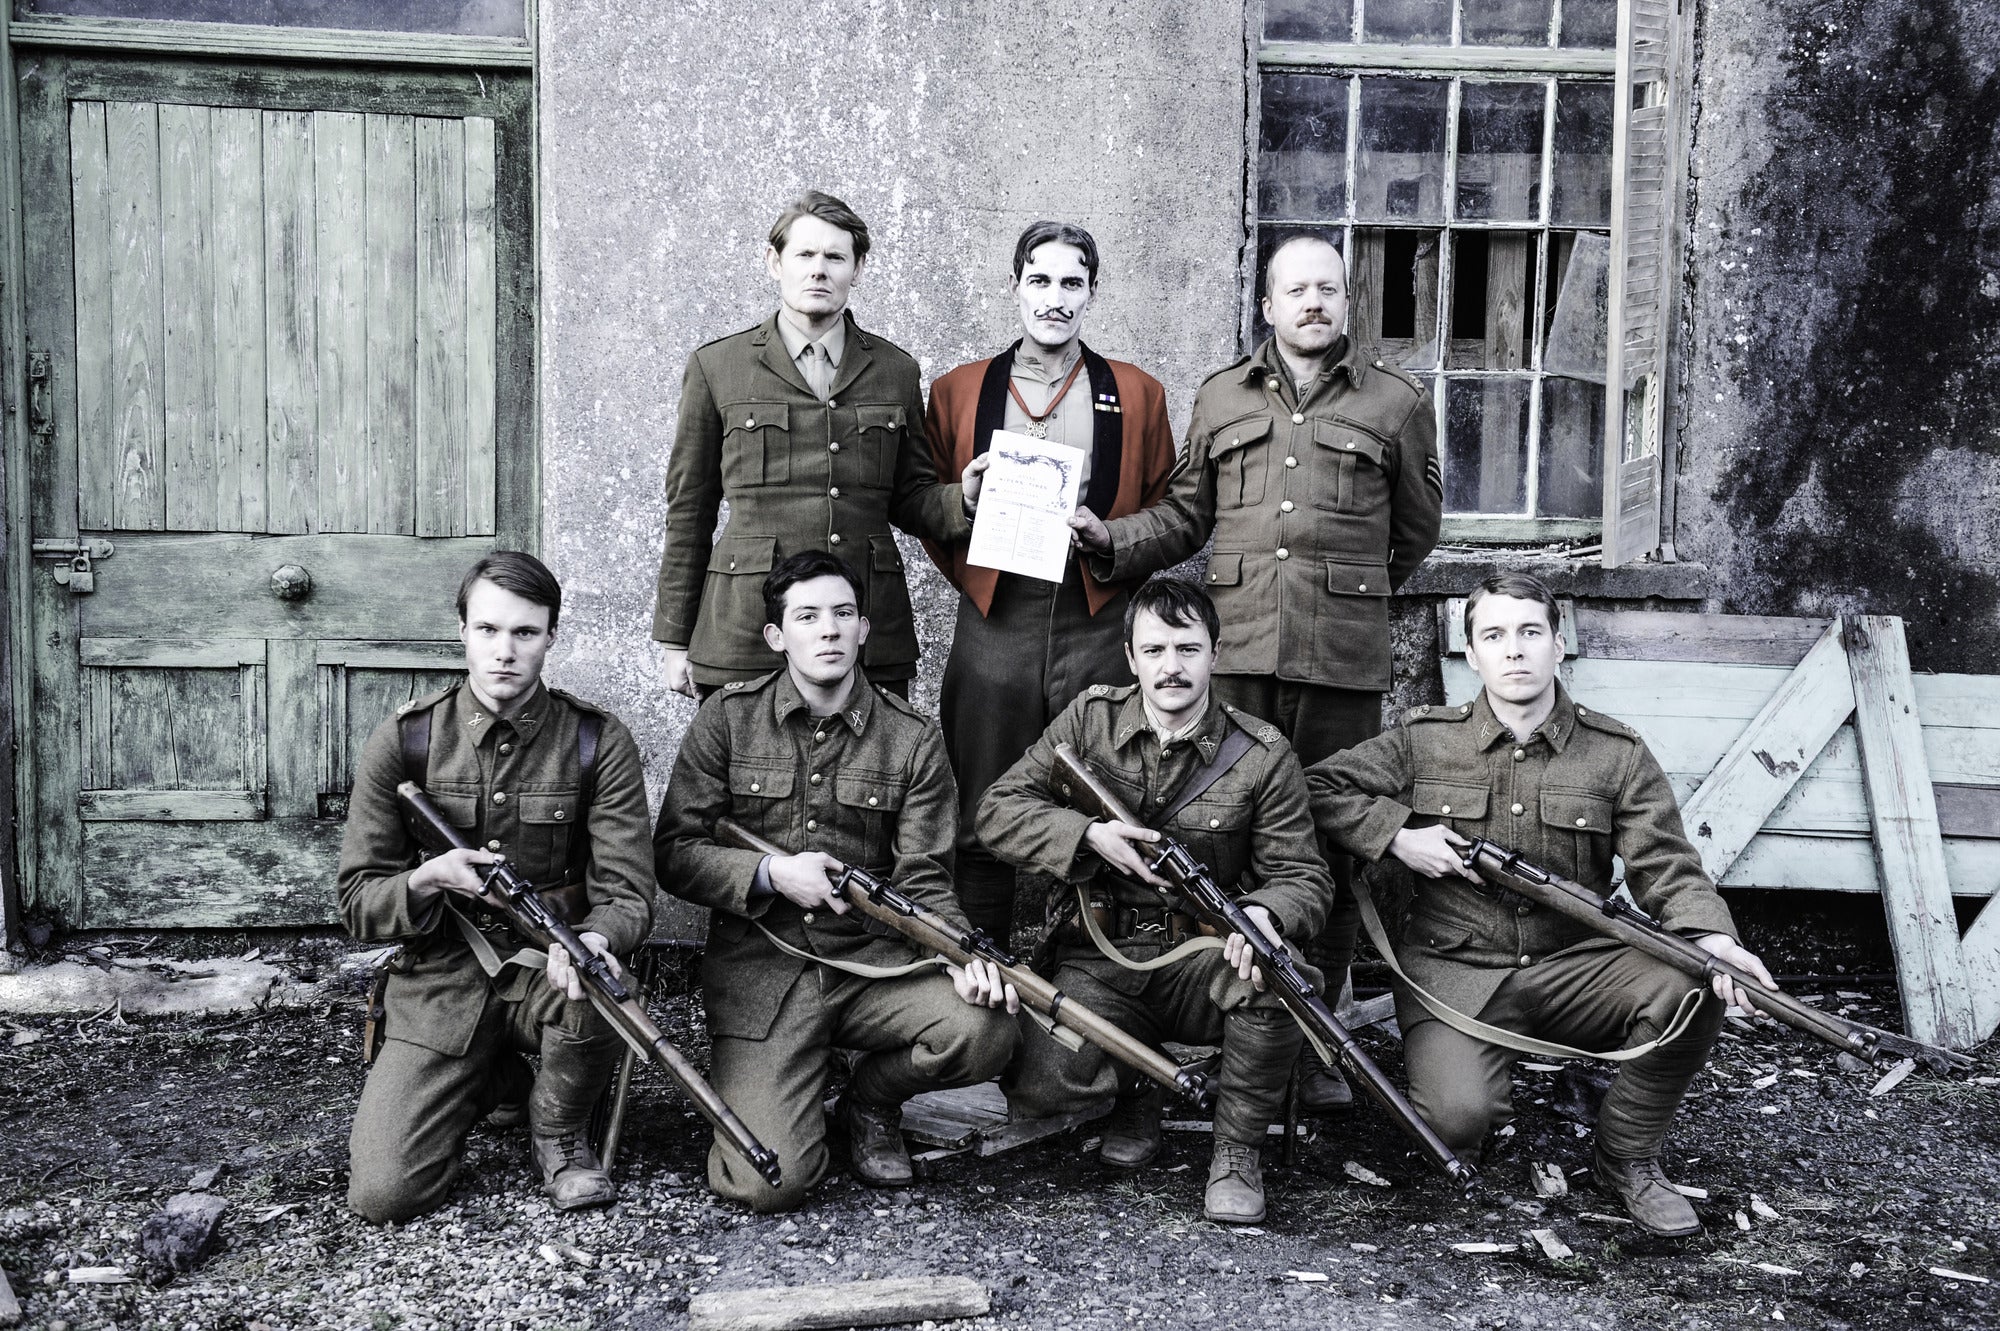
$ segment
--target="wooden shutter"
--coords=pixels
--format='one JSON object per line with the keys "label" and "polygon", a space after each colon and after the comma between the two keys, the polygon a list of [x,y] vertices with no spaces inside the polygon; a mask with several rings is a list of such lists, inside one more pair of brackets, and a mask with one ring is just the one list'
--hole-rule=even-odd
{"label": "wooden shutter", "polygon": [[1654,555],[1661,543],[1661,457],[1667,340],[1668,244],[1672,187],[1671,154],[1679,108],[1670,82],[1679,18],[1672,0],[1620,0],[1612,171],[1614,185],[1611,223],[1602,563],[1611,568]]}

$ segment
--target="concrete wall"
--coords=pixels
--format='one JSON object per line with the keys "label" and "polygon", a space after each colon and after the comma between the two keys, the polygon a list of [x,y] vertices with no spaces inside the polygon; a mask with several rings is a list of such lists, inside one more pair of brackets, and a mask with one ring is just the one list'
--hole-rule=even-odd
{"label": "concrete wall", "polygon": [[[841,195],[870,222],[876,246],[853,304],[859,320],[917,355],[929,379],[963,361],[994,354],[1019,333],[1006,285],[1013,240],[1029,220],[1054,215],[1091,228],[1105,259],[1085,338],[1102,353],[1138,362],[1165,382],[1177,430],[1203,375],[1236,356],[1243,218],[1245,51],[1241,7],[1160,0],[939,5],[902,0],[806,0],[780,8],[739,0],[633,5],[603,0],[543,0],[540,6],[540,125],[544,498],[544,550],[569,593],[554,678],[626,717],[646,750],[655,801],[692,704],[663,695],[649,627],[663,522],[662,482],[686,355],[703,342],[763,319],[776,305],[760,252],[781,204],[807,186]],[[907,546],[926,658],[917,698],[932,707],[957,597],[913,544]]]}
{"label": "concrete wall", "polygon": [[1710,563],[1716,607],[1733,612],[1817,615],[1857,610],[1904,616],[1916,666],[1939,671],[2000,672],[2000,184],[2000,5],[1830,0],[1709,0],[1701,7],[1681,451],[1677,528],[1681,557]]}

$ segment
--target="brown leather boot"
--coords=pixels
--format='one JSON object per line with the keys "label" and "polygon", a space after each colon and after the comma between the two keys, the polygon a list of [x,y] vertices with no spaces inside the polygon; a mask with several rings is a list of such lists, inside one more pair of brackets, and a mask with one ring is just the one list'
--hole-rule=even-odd
{"label": "brown leather boot", "polygon": [[850,1154],[854,1173],[861,1181],[872,1186],[906,1186],[914,1180],[914,1173],[900,1130],[901,1106],[885,1107],[865,1104],[850,1093],[842,1096],[836,1112],[837,1120],[845,1127],[850,1139]]}
{"label": "brown leather boot", "polygon": [[545,1189],[557,1210],[564,1211],[607,1205],[616,1200],[617,1190],[582,1131],[561,1136],[534,1135],[532,1139],[533,1158],[541,1174]]}
{"label": "brown leather boot", "polygon": [[1657,1157],[1634,1160],[1619,1160],[1606,1155],[1601,1146],[1593,1146],[1593,1175],[1600,1191],[1617,1198],[1635,1223],[1650,1233],[1663,1237],[1684,1237],[1701,1232],[1702,1225],[1691,1203],[1674,1188],[1664,1175]]}
{"label": "brown leather boot", "polygon": [[1255,1224],[1264,1221],[1266,1209],[1259,1148],[1219,1138],[1215,1143],[1205,1195],[1205,1217],[1211,1221],[1230,1224]]}
{"label": "brown leather boot", "polygon": [[1136,1169],[1151,1163],[1159,1155],[1162,1145],[1161,1119],[1164,1103],[1164,1089],[1149,1080],[1118,1098],[1104,1128],[1097,1156],[1104,1165],[1119,1169]]}
{"label": "brown leather boot", "polygon": [[1298,1085],[1297,1092],[1299,1105],[1308,1112],[1320,1113],[1351,1108],[1354,1098],[1353,1091],[1339,1070],[1321,1062],[1316,1054],[1308,1049],[1301,1054],[1298,1066]]}

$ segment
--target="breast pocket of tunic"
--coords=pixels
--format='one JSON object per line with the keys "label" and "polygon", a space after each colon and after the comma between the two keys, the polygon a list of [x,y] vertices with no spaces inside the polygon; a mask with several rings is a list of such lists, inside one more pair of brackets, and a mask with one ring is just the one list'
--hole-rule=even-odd
{"label": "breast pocket of tunic", "polygon": [[860,471],[863,483],[884,490],[893,488],[907,424],[905,408],[895,405],[860,405],[855,410],[856,425],[854,443],[860,454]]}
{"label": "breast pocket of tunic", "polygon": [[1224,425],[1214,432],[1209,449],[1210,464],[1214,469],[1217,505],[1220,510],[1255,506],[1263,501],[1267,488],[1272,424],[1269,417],[1258,416],[1245,418]]}
{"label": "breast pocket of tunic", "polygon": [[1589,884],[1608,881],[1611,868],[1614,801],[1595,791],[1545,786],[1541,794],[1540,809],[1545,841],[1551,851],[1558,853],[1566,846],[1570,851],[1571,863],[1545,866]]}
{"label": "breast pocket of tunic", "polygon": [[580,812],[579,792],[573,789],[566,791],[521,794],[518,798],[518,814],[522,843],[518,856],[526,871],[534,875],[538,886],[552,887],[560,885],[565,879]]}
{"label": "breast pocket of tunic", "polygon": [[725,490],[786,483],[790,480],[790,409],[788,404],[767,402],[736,403],[723,409],[722,478]]}
{"label": "breast pocket of tunic", "polygon": [[1318,508],[1347,513],[1371,512],[1387,501],[1389,488],[1386,468],[1387,446],[1380,437],[1347,421],[1321,421],[1313,422],[1316,479],[1313,489],[1313,503]]}
{"label": "breast pocket of tunic", "polygon": [[770,839],[778,840],[788,853],[797,853],[807,847],[782,844],[791,833],[789,814],[795,779],[795,767],[789,758],[760,763],[738,755],[733,759],[729,776],[732,815],[748,829]]}
{"label": "breast pocket of tunic", "polygon": [[1251,806],[1246,797],[1232,798],[1218,792],[1193,801],[1176,816],[1174,832],[1212,871],[1218,883],[1237,892],[1254,886],[1240,881],[1249,868],[1249,829],[1251,822]]}
{"label": "breast pocket of tunic", "polygon": [[[873,857],[886,854],[893,838],[894,822],[903,806],[906,790],[901,780],[889,774],[850,769],[842,771],[835,776],[835,801],[841,808],[841,820],[859,837],[864,854]],[[893,866],[883,864],[866,867],[888,868]]]}

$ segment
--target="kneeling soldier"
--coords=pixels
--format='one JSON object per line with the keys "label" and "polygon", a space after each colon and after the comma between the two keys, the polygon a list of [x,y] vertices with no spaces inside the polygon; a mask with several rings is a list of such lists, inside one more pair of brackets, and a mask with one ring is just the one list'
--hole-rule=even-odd
{"label": "kneeling soldier", "polygon": [[[1263,986],[1242,939],[1208,940],[1153,887],[1164,886],[1143,857],[1159,831],[1093,819],[1067,806],[1050,784],[1055,749],[1069,743],[1132,808],[1184,842],[1223,885],[1243,884],[1245,913],[1273,938],[1308,939],[1321,927],[1332,902],[1332,882],[1317,849],[1301,769],[1278,729],[1213,700],[1208,687],[1222,625],[1205,590],[1181,579],[1157,576],[1135,593],[1125,612],[1126,656],[1138,686],[1093,686],[1067,708],[988,793],[978,809],[977,834],[999,859],[1073,884],[1088,901],[1088,912],[1057,926],[1053,939],[1057,986],[1139,1037],[1222,1045],[1206,1214],[1213,1221],[1254,1224],[1266,1214],[1259,1154],[1304,1037],[1287,1011]],[[1116,1106],[1098,1153],[1105,1165],[1133,1169],[1151,1162],[1160,1151],[1162,1098],[1154,1083],[1112,1067],[1094,1045],[1072,1051],[1031,1026],[1020,1061],[1006,1079],[1010,1110],[1018,1118],[1056,1115],[1116,1088]]]}
{"label": "kneeling soldier", "polygon": [[[466,1133],[476,1118],[525,1098],[535,1161],[557,1209],[612,1202],[616,1191],[586,1140],[586,1125],[618,1054],[618,1039],[585,998],[566,954],[537,952],[478,911],[479,868],[505,857],[538,887],[592,949],[612,960],[636,947],[650,929],[654,873],[646,842],[648,815],[640,754],[617,718],[540,683],[543,660],[554,640],[562,590],[550,571],[531,555],[502,551],[483,557],[464,578],[457,602],[468,667],[465,680],[406,705],[374,730],[359,760],[339,866],[338,895],[345,924],[358,940],[403,944],[386,966],[380,1035],[351,1131],[349,1204],[376,1222],[404,1221],[441,1205],[456,1174]],[[414,780],[476,847],[422,860],[398,810],[396,787]],[[520,1053],[541,1055],[540,1075],[532,1074]]]}
{"label": "kneeling soldier", "polygon": [[[851,566],[831,554],[808,550],[782,561],[764,581],[765,639],[786,667],[755,681],[728,683],[707,700],[682,742],[655,833],[659,878],[676,896],[712,908],[704,966],[704,993],[714,1087],[780,1160],[785,1185],[774,1190],[719,1141],[709,1152],[709,1182],[715,1192],[764,1212],[796,1207],[827,1170],[822,1095],[831,1047],[862,1050],[837,1115],[850,1134],[854,1171],[866,1184],[905,1185],[914,1177],[899,1131],[901,1105],[916,1093],[986,1081],[1004,1068],[1017,1042],[1011,1013],[1019,999],[984,962],[944,977],[896,936],[874,933],[852,910],[832,878],[846,865],[874,869],[928,908],[964,925],[951,877],[957,797],[938,728],[900,697],[870,684],[859,665],[869,623],[860,613],[861,585]],[[769,857],[716,844],[712,828],[725,816],[795,853]]]}
{"label": "kneeling soldier", "polygon": [[1673,1113],[1720,1031],[1726,1000],[1748,1005],[1726,975],[1692,992],[1683,973],[1525,901],[1497,898],[1460,858],[1468,837],[1485,837],[1543,867],[1608,896],[1614,855],[1623,859],[1627,886],[1638,906],[1711,953],[1772,984],[1760,960],[1736,944],[1731,916],[1684,834],[1675,797],[1659,763],[1633,729],[1572,701],[1555,677],[1563,656],[1556,598],[1534,577],[1504,573],[1484,581],[1466,603],[1467,657],[1485,685],[1478,700],[1456,707],[1416,707],[1402,727],[1328,758],[1308,770],[1314,817],[1331,842],[1371,863],[1390,855],[1420,877],[1394,955],[1402,970],[1395,987],[1412,1101],[1453,1149],[1469,1157],[1512,1115],[1510,1034],[1609,1051],[1622,1067],[1600,1109],[1593,1159],[1595,1179],[1647,1231],[1672,1236],[1699,1232],[1699,1218],[1663,1174],[1658,1158]]}

